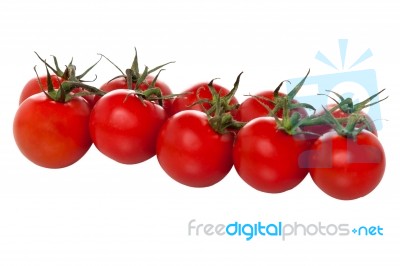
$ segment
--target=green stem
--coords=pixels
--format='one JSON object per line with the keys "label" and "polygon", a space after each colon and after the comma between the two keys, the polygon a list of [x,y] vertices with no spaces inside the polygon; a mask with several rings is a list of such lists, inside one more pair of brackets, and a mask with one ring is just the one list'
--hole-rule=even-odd
{"label": "green stem", "polygon": [[[322,115],[322,116],[306,118],[301,122],[301,126],[308,126],[323,125],[332,124],[327,118],[325,115]],[[348,121],[348,118],[336,118],[336,120],[340,123],[344,123]]]}
{"label": "green stem", "polygon": [[348,118],[346,128],[345,126],[346,131],[351,132],[353,132],[359,120],[359,115],[356,113],[352,113]]}
{"label": "green stem", "polygon": [[158,104],[161,106],[163,106],[163,99],[161,91],[159,88],[150,88],[144,91],[139,90],[142,95],[143,95],[145,99],[151,99],[151,96],[153,96],[153,94],[158,101]]}
{"label": "green stem", "polygon": [[105,92],[97,88],[80,82],[72,81],[64,81],[61,85],[64,90],[64,91],[66,94],[71,92],[73,89],[78,88],[82,88],[87,91],[97,95],[101,95],[102,96],[106,94]]}

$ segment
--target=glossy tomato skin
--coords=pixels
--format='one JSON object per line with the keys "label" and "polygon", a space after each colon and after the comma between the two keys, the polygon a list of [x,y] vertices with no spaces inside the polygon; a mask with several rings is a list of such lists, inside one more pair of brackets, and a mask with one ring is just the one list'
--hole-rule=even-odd
{"label": "glossy tomato skin", "polygon": [[[270,101],[274,100],[274,91],[263,91],[253,95],[256,97],[250,97],[243,101],[240,105],[234,118],[239,121],[246,122],[250,121],[258,117],[268,116],[269,112],[267,108],[260,103],[262,103],[267,106],[273,111],[275,105]],[[302,118],[303,118],[308,116],[307,112],[305,108],[295,108],[290,111],[290,114],[293,114],[294,112],[298,112]],[[281,109],[276,113],[277,117],[282,118],[283,114],[282,109]],[[278,96],[283,97],[287,95],[279,91]],[[299,103],[295,100],[293,100],[292,103]]]}
{"label": "glossy tomato skin", "polygon": [[[118,78],[111,80],[110,81],[103,84],[99,89],[107,93],[108,92],[118,89],[127,89],[128,87],[127,81],[125,77],[118,77]],[[155,87],[159,88],[163,96],[167,96],[172,94],[172,92],[169,86],[164,82],[158,79],[157,78],[155,85]],[[141,84],[140,83],[139,89],[143,91],[147,90],[150,84],[153,82],[154,78],[153,76],[147,76],[145,80],[146,81]],[[165,99],[163,102],[163,107],[169,117],[171,114],[171,107],[173,99]],[[94,99],[94,103],[95,103],[99,100],[100,96],[95,96]],[[132,84],[134,90],[135,86],[135,83]],[[159,102],[157,101],[153,101],[157,103]]]}
{"label": "glossy tomato skin", "polygon": [[110,158],[118,162],[125,164],[134,164],[142,162],[154,156],[156,152],[156,142],[159,131],[167,116],[164,109],[159,105],[152,102],[140,99],[129,90],[125,89],[118,89],[110,92],[103,96],[95,105],[92,110],[90,118],[90,132],[93,142],[99,151]]}
{"label": "glossy tomato skin", "polygon": [[308,172],[306,161],[304,154],[307,149],[307,143],[301,134],[293,136],[289,135],[283,131],[277,130],[277,126],[273,117],[260,117],[252,120],[245,125],[239,132],[236,138],[233,150],[234,167],[241,178],[252,187],[260,191],[270,193],[280,193],[291,189],[295,187],[304,179]]}
{"label": "glossy tomato skin", "polygon": [[[306,126],[302,127],[303,131],[311,132],[317,134],[321,136],[326,133],[332,130],[333,128],[331,124],[322,124],[320,125]],[[375,124],[371,118],[371,117],[362,111],[360,113],[366,120],[368,125],[370,126],[365,129],[371,132],[376,136],[378,136],[378,133]],[[335,118],[345,118],[349,117],[350,114],[342,111],[343,110],[337,109],[331,113]],[[325,114],[327,112],[323,109],[314,114],[317,118]],[[335,107],[336,104],[331,104],[325,107],[326,110],[330,110],[331,108]],[[316,140],[319,136],[312,135],[308,135],[310,139],[312,139]],[[360,123],[355,126],[357,127],[361,127],[365,125],[365,123]],[[346,123],[342,123],[343,126],[346,126]]]}
{"label": "glossy tomato skin", "polygon": [[[37,77],[33,78],[27,82],[25,86],[23,88],[20,95],[19,104],[21,104],[24,100],[33,95],[42,92],[42,87],[46,92],[48,88],[47,83],[47,75],[45,75],[39,77],[39,82]],[[54,88],[59,88],[63,80],[63,79],[55,75],[51,75],[51,81],[53,85]]]}
{"label": "glossy tomato skin", "polygon": [[[211,107],[211,105],[207,103],[199,104],[193,104],[201,99],[212,100],[212,95],[209,89],[207,82],[202,82],[194,85],[180,93],[182,95],[175,98],[172,103],[171,111],[172,115],[184,110],[196,110],[204,112],[204,110],[209,110]],[[213,86],[218,94],[222,96],[229,94],[229,90],[222,86],[214,83]],[[229,104],[233,105],[238,104],[238,101],[234,96],[229,103]],[[231,112],[233,116],[236,112],[236,109]]]}
{"label": "glossy tomato skin", "polygon": [[62,168],[71,165],[79,160],[88,150],[92,143],[89,132],[89,123],[90,109],[87,102],[81,98],[75,98],[66,103],[59,103],[49,99],[44,93],[38,93],[29,97],[21,103],[15,115],[13,126],[13,131],[15,140],[18,147],[25,157],[37,165],[48,168]]}
{"label": "glossy tomato skin", "polygon": [[174,115],[167,120],[160,132],[157,143],[157,158],[164,171],[172,178],[179,183],[192,187],[209,187],[219,182],[228,174],[232,167],[232,150],[234,138],[233,133],[221,134],[217,134],[210,126],[206,114],[200,111],[194,110],[185,110]]}
{"label": "glossy tomato skin", "polygon": [[309,159],[310,174],[315,184],[324,192],[334,198],[344,200],[353,200],[364,196],[370,193],[378,186],[384,174],[386,162],[384,150],[381,144],[375,135],[368,131],[363,130],[355,139],[344,137],[339,135],[333,131],[327,133],[322,136],[313,144]]}

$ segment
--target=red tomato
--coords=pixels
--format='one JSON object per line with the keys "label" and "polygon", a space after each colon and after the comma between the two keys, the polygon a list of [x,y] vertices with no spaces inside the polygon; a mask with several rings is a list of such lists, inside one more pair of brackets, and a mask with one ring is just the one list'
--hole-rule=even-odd
{"label": "red tomato", "polygon": [[[239,121],[246,122],[250,121],[255,118],[260,117],[268,116],[269,112],[263,104],[267,106],[272,110],[274,109],[275,105],[272,101],[274,100],[274,91],[264,91],[253,95],[256,97],[250,97],[245,100],[239,107],[236,114],[235,119]],[[308,116],[307,112],[305,108],[295,108],[290,110],[290,115],[294,113],[294,112],[298,112],[302,118],[303,118]],[[277,117],[282,118],[283,114],[282,108],[276,112]],[[279,97],[283,97],[287,95],[279,91]],[[292,100],[292,103],[299,103],[295,100]]]}
{"label": "red tomato", "polygon": [[165,111],[161,106],[146,100],[142,100],[128,89],[118,89],[108,93],[98,100],[92,110],[90,118],[90,132],[93,142],[99,151],[110,158],[118,162],[126,164],[133,164],[142,162],[154,156],[156,152],[156,143],[158,134],[161,127],[167,117]]}
{"label": "red tomato", "polygon": [[20,150],[29,160],[38,165],[49,168],[60,168],[68,166],[76,162],[85,154],[92,144],[89,132],[89,123],[90,109],[87,102],[81,98],[75,98],[65,103],[56,102],[50,99],[43,93],[38,93],[31,96],[21,103],[15,115],[13,127],[14,137],[17,145]]}
{"label": "red tomato", "polygon": [[325,134],[314,143],[309,158],[310,175],[317,186],[327,194],[337,199],[346,200],[350,200],[365,196],[375,189],[382,179],[385,169],[386,164],[384,150],[377,137],[368,131],[363,130],[355,139],[345,137],[339,135],[333,131]]}
{"label": "red tomato", "polygon": [[225,134],[217,134],[209,124],[207,116],[205,113],[195,110],[185,110],[174,115],[168,119],[162,128],[157,143],[157,158],[164,171],[172,178],[178,182],[191,187],[207,187],[215,184],[224,178],[228,173],[232,167],[232,149],[234,138],[233,134],[229,133]]}
{"label": "red tomato", "polygon": [[[186,110],[196,110],[200,111],[209,110],[211,107],[211,105],[207,103],[199,104],[193,104],[201,99],[212,100],[212,94],[206,82],[202,82],[195,85],[183,91],[181,96],[176,97],[172,103],[171,114],[175,114],[181,111]],[[218,94],[222,96],[229,94],[229,90],[219,85],[214,83],[213,86]],[[228,104],[233,105],[238,104],[238,101],[234,96]],[[233,114],[237,111],[235,110],[231,112]]]}
{"label": "red tomato", "polygon": [[[314,133],[318,135],[306,135],[311,139],[316,140],[318,137],[319,134],[321,136],[326,133],[332,130],[334,125],[330,124],[321,124],[319,125],[306,126],[302,127],[302,131],[310,132]],[[356,125],[357,128],[367,125],[366,130],[368,130],[374,134],[374,135],[378,136],[377,130],[374,122],[373,121],[370,116],[369,116],[365,113],[361,111],[360,114],[364,117],[366,122],[363,123],[361,122]],[[343,111],[338,108],[339,109],[337,109],[331,113],[335,118],[345,118],[349,117],[350,113],[343,112]],[[321,110],[315,114],[315,117],[319,117],[323,116],[326,112],[324,109]],[[336,104],[331,104],[324,108],[327,110],[329,110],[336,106]],[[346,126],[347,123],[342,123],[343,126]]]}
{"label": "red tomato", "polygon": [[[108,82],[103,84],[99,89],[107,93],[108,92],[118,89],[127,89],[128,87],[127,81],[125,77],[119,77],[117,78],[112,80]],[[162,96],[167,96],[172,94],[171,90],[167,84],[157,79],[155,83],[155,87],[160,89]],[[153,82],[154,78],[153,76],[147,76],[144,82],[139,85],[139,89],[143,91],[147,90],[149,86]],[[169,117],[171,114],[171,108],[173,99],[165,99],[163,102],[163,107]],[[94,102],[96,103],[100,97],[101,96],[95,96]],[[132,84],[134,90],[135,86],[135,83]],[[154,102],[158,103],[158,101],[154,99]]]}
{"label": "red tomato", "polygon": [[[40,82],[39,84],[38,78],[35,77],[28,81],[22,90],[20,95],[19,104],[20,104],[26,99],[30,96],[42,92],[41,85],[43,89],[43,90],[47,90],[47,75],[45,75],[39,77]],[[54,88],[59,88],[63,79],[55,75],[51,75],[51,81],[53,85]]]}
{"label": "red tomato", "polygon": [[277,130],[277,126],[274,118],[270,117],[260,117],[254,119],[246,124],[239,132],[234,145],[233,152],[234,167],[239,175],[247,184],[260,191],[271,193],[280,193],[291,189],[298,185],[305,177],[308,172],[306,164],[307,162],[303,153],[307,150],[306,142],[302,134],[292,136],[281,130]]}

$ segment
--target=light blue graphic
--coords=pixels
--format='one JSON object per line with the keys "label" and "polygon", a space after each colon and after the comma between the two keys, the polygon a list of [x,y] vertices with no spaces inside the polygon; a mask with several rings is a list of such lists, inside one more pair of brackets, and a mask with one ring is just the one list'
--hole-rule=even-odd
{"label": "light blue graphic", "polygon": [[[332,73],[328,73],[322,75],[312,76],[312,68],[311,71],[311,75],[307,78],[301,91],[296,98],[298,101],[308,103],[319,109],[324,106],[329,102],[329,97],[322,95],[317,97],[316,94],[330,94],[326,90],[339,92],[344,98],[352,98],[355,104],[379,92],[378,89],[376,72],[374,69],[354,70],[349,70],[360,64],[371,57],[373,56],[372,51],[368,49],[358,57],[358,59],[350,65],[350,67],[346,68],[347,63],[346,61],[347,55],[348,39],[338,39],[341,61],[341,70],[325,55],[320,51],[317,52],[315,59],[336,70]],[[382,130],[380,103],[378,103],[370,107],[366,113],[374,120],[377,130]],[[303,77],[288,79],[290,80],[286,84],[288,91],[292,90],[302,79]],[[354,97],[359,97],[359,92],[354,91],[361,87],[365,92],[363,98],[359,99]],[[337,91],[336,88],[343,84],[350,85],[344,89],[346,90]],[[379,95],[371,101],[374,102],[379,101]],[[313,87],[313,90],[307,93],[307,87]],[[356,86],[351,86],[352,84]]]}
{"label": "light blue graphic", "polygon": [[329,66],[330,66],[335,69],[338,70],[338,68],[323,54],[319,51],[318,51],[316,56],[314,57],[318,60]]}
{"label": "light blue graphic", "polygon": [[369,49],[367,50],[360,56],[358,60],[356,60],[355,63],[348,68],[350,69],[357,65],[361,63],[372,56],[373,55],[371,50]]}
{"label": "light blue graphic", "polygon": [[342,69],[344,69],[346,56],[347,51],[347,47],[348,41],[347,39],[343,39],[339,40],[339,42],[340,52],[342,64]]}

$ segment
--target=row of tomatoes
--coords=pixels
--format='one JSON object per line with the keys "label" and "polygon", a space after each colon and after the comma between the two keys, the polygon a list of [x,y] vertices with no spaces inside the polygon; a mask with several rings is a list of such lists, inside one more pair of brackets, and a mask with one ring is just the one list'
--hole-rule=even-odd
{"label": "row of tomatoes", "polygon": [[[208,187],[222,180],[233,167],[244,181],[255,189],[270,193],[280,193],[296,187],[309,173],[316,184],[330,196],[340,199],[354,199],[367,195],[379,184],[385,169],[385,154],[372,121],[366,114],[359,112],[355,115],[344,112],[343,108],[333,107],[315,114],[310,120],[305,107],[309,106],[300,104],[294,98],[294,94],[289,96],[276,90],[264,91],[239,103],[234,94],[239,84],[240,74],[233,89],[229,90],[213,82],[196,84],[179,95],[173,95],[169,87],[156,76],[149,75],[147,67],[142,74],[137,69],[103,84],[98,90],[72,79],[49,74],[29,81],[22,91],[20,101],[13,125],[15,141],[22,153],[35,164],[49,168],[60,168],[69,166],[84,156],[93,143],[97,149],[107,157],[124,164],[138,164],[156,155],[161,168],[176,181],[191,187]],[[352,135],[342,135],[332,129],[336,121],[334,117],[340,119],[344,117],[357,119],[350,131]],[[338,125],[341,130],[347,130],[349,122],[342,119]],[[321,119],[328,112],[330,119]]]}

